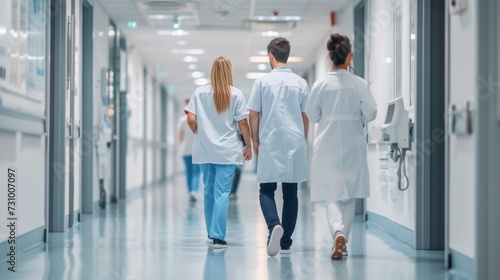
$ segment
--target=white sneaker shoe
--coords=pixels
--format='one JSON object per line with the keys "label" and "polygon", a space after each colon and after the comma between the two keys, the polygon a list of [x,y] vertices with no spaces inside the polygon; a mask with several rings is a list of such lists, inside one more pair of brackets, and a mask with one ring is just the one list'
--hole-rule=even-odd
{"label": "white sneaker shoe", "polygon": [[267,252],[269,256],[274,256],[278,254],[280,250],[280,242],[284,232],[284,230],[281,225],[276,225],[272,230],[267,246]]}
{"label": "white sneaker shoe", "polygon": [[346,247],[345,245],[342,249],[342,253],[343,257],[347,257],[348,256],[348,252]]}
{"label": "white sneaker shoe", "polygon": [[331,255],[331,259],[336,260],[338,260],[342,259],[343,255],[343,248],[345,247],[346,241],[345,235],[340,231],[337,231],[335,235],[334,242],[334,244]]}
{"label": "white sneaker shoe", "polygon": [[287,249],[282,249],[280,250],[280,254],[287,254],[287,255],[291,254],[291,249],[289,248]]}

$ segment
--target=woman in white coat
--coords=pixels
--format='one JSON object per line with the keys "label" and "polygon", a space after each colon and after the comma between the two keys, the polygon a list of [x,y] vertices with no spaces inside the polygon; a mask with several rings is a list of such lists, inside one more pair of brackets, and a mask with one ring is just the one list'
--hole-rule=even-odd
{"label": "woman in white coat", "polygon": [[348,240],[354,218],[355,198],[365,198],[369,196],[369,177],[367,161],[366,139],[364,127],[367,123],[375,119],[377,111],[377,106],[366,81],[359,77],[347,71],[352,59],[352,48],[348,38],[339,34],[332,34],[327,46],[329,57],[333,61],[332,70],[314,83],[306,110],[307,117],[314,123],[318,123],[314,145],[311,173],[311,201],[325,201],[328,221],[334,242],[331,259],[339,259],[348,254],[345,245]]}

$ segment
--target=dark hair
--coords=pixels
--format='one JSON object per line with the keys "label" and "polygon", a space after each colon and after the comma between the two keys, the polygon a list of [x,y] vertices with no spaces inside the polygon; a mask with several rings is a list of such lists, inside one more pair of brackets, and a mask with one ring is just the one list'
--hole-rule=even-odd
{"label": "dark hair", "polygon": [[286,63],[288,59],[290,52],[290,43],[287,39],[280,37],[274,39],[268,44],[267,49],[268,53],[270,52],[275,57],[276,61],[282,63]]}
{"label": "dark hair", "polygon": [[352,47],[349,38],[345,36],[336,33],[330,35],[330,39],[327,43],[327,48],[330,54],[330,57],[334,64],[335,65],[343,65],[345,62],[348,55],[352,51]]}

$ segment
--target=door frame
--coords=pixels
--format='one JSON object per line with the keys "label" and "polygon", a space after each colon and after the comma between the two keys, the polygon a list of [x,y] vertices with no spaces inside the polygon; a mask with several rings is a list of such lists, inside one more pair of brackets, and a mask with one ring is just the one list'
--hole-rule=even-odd
{"label": "door frame", "polygon": [[[48,12],[51,12],[49,26],[50,32],[49,45],[49,79],[48,86],[50,94],[47,94],[49,101],[47,104],[48,112],[48,145],[48,151],[47,155],[48,159],[47,167],[48,171],[48,232],[64,232],[65,228],[65,175],[65,152],[66,130],[65,115],[66,91],[67,57],[60,54],[65,54],[67,50],[67,32],[66,1],[50,0]],[[51,11],[60,11],[54,13]]]}
{"label": "door frame", "polygon": [[444,15],[446,11],[446,1],[421,0],[417,2],[417,64],[416,87],[415,125],[414,134],[416,162],[415,233],[415,248],[427,250],[445,250],[446,230],[446,223],[447,219],[445,203],[446,199],[445,174],[446,159],[445,155],[446,145],[445,137],[446,133],[445,126],[446,95],[445,91],[446,69],[445,59],[446,55],[445,40],[446,23]]}
{"label": "door frame", "polygon": [[477,30],[477,72],[476,96],[477,104],[475,125],[476,141],[476,224],[475,228],[476,236],[476,246],[475,250],[476,262],[476,279],[500,279],[500,269],[498,265],[500,241],[497,234],[500,229],[500,222],[497,215],[500,210],[498,202],[500,198],[500,189],[498,185],[500,178],[499,172],[495,172],[494,167],[498,168],[500,161],[500,152],[498,145],[500,138],[500,97],[499,93],[500,83],[500,72],[499,68],[500,56],[498,49],[500,45],[500,26],[498,16],[500,12],[500,4],[496,1],[478,0],[476,15],[478,19]]}
{"label": "door frame", "polygon": [[81,213],[93,213],[94,165],[94,139],[93,108],[94,96],[93,85],[93,4],[88,0],[84,0],[82,4],[82,93],[82,150],[81,195]]}
{"label": "door frame", "polygon": [[[354,47],[354,74],[361,77],[361,78],[365,78],[365,69],[366,53],[365,49],[366,47],[365,42],[366,27],[367,9],[366,0],[362,0],[357,4],[356,4],[353,11],[354,23],[354,41],[353,39]],[[366,199],[358,198],[356,200],[356,204],[355,215],[361,215],[363,221],[366,221],[367,217],[366,212]]]}

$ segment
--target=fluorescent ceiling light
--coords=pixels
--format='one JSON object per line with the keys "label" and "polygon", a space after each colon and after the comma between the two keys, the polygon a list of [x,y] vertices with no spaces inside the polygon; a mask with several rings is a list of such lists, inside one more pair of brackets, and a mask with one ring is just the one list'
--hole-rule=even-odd
{"label": "fluorescent ceiling light", "polygon": [[268,55],[268,52],[266,51],[259,51],[259,55],[264,56]]}
{"label": "fluorescent ceiling light", "polygon": [[197,69],[197,65],[193,64],[189,64],[188,67],[189,70],[193,70]]}
{"label": "fluorescent ceiling light", "polygon": [[171,52],[172,54],[176,54],[193,55],[202,55],[206,52],[205,51],[204,49],[172,49]]}
{"label": "fluorescent ceiling light", "polygon": [[175,18],[176,18],[179,20],[191,20],[195,18],[191,15],[176,15],[158,14],[156,15],[148,15],[148,19],[153,20],[171,20]]}
{"label": "fluorescent ceiling light", "polygon": [[210,82],[209,81],[209,80],[205,78],[197,78],[199,79],[195,79],[194,82],[195,85],[200,86],[204,85]]}
{"label": "fluorescent ceiling light", "polygon": [[0,27],[0,34],[6,34],[7,33],[7,29],[2,27],[1,29]]}
{"label": "fluorescent ceiling light", "polygon": [[202,78],[206,75],[203,72],[199,71],[195,71],[191,73],[191,77],[194,78]]}
{"label": "fluorescent ceiling light", "polygon": [[260,34],[264,37],[279,37],[280,35],[280,33],[276,31],[271,31],[271,30],[269,31],[263,32]]}
{"label": "fluorescent ceiling light", "polygon": [[182,40],[178,42],[177,43],[182,46],[186,44],[186,41]]}
{"label": "fluorescent ceiling light", "polygon": [[174,15],[150,15],[149,14],[148,19],[155,20],[166,20],[173,19],[174,17]]}
{"label": "fluorescent ceiling light", "polygon": [[198,60],[198,58],[193,56],[185,56],[183,59],[183,61],[188,63],[197,62]]}
{"label": "fluorescent ceiling light", "polygon": [[179,30],[173,30],[175,31],[169,30],[157,30],[157,35],[163,35],[180,36],[187,36],[189,33],[187,31]]}
{"label": "fluorescent ceiling light", "polygon": [[[248,58],[250,62],[259,63],[268,63],[269,61],[269,60],[268,56],[252,56]],[[292,56],[290,57],[289,57],[287,62],[302,62],[304,59],[301,57],[296,56]]]}
{"label": "fluorescent ceiling light", "polygon": [[262,72],[249,72],[246,74],[246,78],[249,79],[256,79],[268,73]]}
{"label": "fluorescent ceiling light", "polygon": [[266,70],[267,66],[266,64],[259,64],[258,67],[258,69],[262,71],[265,70]]}
{"label": "fluorescent ceiling light", "polygon": [[287,22],[294,22],[301,21],[301,17],[299,16],[258,16],[251,18],[246,21],[261,22],[268,22],[266,23],[278,22],[282,23]]}

